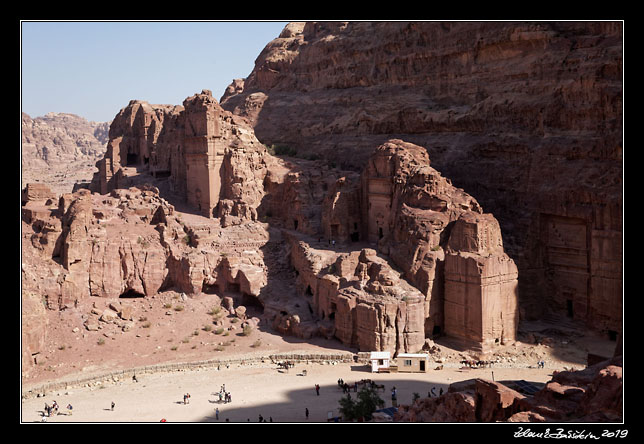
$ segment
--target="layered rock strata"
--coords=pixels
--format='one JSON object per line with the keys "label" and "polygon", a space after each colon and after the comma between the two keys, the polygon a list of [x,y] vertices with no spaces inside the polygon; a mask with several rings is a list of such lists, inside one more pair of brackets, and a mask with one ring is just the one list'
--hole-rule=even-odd
{"label": "layered rock strata", "polygon": [[291,23],[259,54],[252,72],[229,87],[221,99],[223,108],[249,119],[262,143],[290,145],[302,158],[312,155],[361,172],[375,147],[394,137],[426,147],[435,165],[458,186],[470,191],[501,222],[506,248],[522,272],[521,291],[523,316],[534,319],[552,312],[581,321],[594,329],[617,332],[621,330],[622,296],[622,44],[623,28],[620,22],[373,22]]}

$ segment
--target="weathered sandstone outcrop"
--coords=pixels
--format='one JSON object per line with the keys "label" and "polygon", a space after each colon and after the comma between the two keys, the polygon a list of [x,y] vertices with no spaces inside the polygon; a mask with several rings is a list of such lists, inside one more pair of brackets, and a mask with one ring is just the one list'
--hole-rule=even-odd
{"label": "weathered sandstone outcrop", "polygon": [[[622,295],[622,24],[618,22],[372,22],[292,23],[260,53],[248,78],[235,80],[220,100],[223,108],[248,119],[262,143],[291,145],[302,158],[312,154],[344,168],[362,171],[375,147],[394,137],[425,147],[436,167],[457,185],[476,196],[477,201],[500,221],[506,250],[513,257],[521,273],[521,311],[526,318],[537,318],[549,312],[569,316],[601,331],[621,331]],[[343,235],[354,230],[346,219],[338,225]],[[439,224],[445,221],[433,219],[427,223]]]}
{"label": "weathered sandstone outcrop", "polygon": [[257,209],[263,196],[263,181],[266,174],[268,157],[265,147],[257,141],[252,130],[243,119],[223,110],[207,89],[186,99],[182,106],[160,105],[151,105],[146,102],[132,101],[115,118],[110,129],[110,138],[105,158],[98,162],[99,172],[95,180],[93,189],[104,194],[114,189],[132,185],[128,180],[128,168],[143,168],[155,177],[169,177],[172,190],[180,195],[202,215],[210,217],[219,217],[223,226],[257,220]]}
{"label": "weathered sandstone outcrop", "polygon": [[479,379],[460,382],[451,385],[447,393],[435,398],[420,399],[413,404],[400,406],[394,418],[398,422],[580,422],[619,422],[623,419],[622,380],[622,364],[621,357],[615,357],[579,371],[555,372],[553,378],[540,390],[532,394],[519,393],[506,385],[512,382],[502,383]]}
{"label": "weathered sandstone outcrop", "polygon": [[484,346],[515,341],[519,321],[516,266],[504,251],[499,224],[491,214],[485,214],[475,199],[453,185],[431,166],[426,149],[394,138],[377,148],[359,177],[343,177],[334,184],[324,201],[323,231],[328,239],[341,241],[350,244],[361,240],[376,244],[379,252],[389,258],[402,272],[404,279],[421,292],[423,301],[424,332],[427,337],[444,332],[451,336]]}

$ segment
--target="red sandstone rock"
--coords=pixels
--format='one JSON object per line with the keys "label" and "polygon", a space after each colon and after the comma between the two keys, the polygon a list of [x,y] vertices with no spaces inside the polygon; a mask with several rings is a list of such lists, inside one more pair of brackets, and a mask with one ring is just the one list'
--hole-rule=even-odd
{"label": "red sandstone rock", "polygon": [[418,400],[412,405],[401,405],[395,416],[395,421],[404,422],[589,422],[622,421],[622,401],[621,358],[614,358],[581,371],[560,372],[545,387],[531,396],[525,396],[507,387],[500,383],[478,379],[452,384],[447,393],[436,398],[427,398]]}
{"label": "red sandstone rock", "polygon": [[[221,100],[223,108],[249,119],[260,141],[269,144],[289,143],[303,157],[312,154],[340,166],[362,171],[374,148],[395,136],[428,149],[434,167],[469,192],[501,222],[507,252],[514,258],[522,275],[521,288],[524,314],[535,319],[547,311],[571,315],[597,330],[621,331],[622,265],[622,23],[616,22],[311,22],[291,24],[261,52],[249,77],[229,88]],[[344,235],[351,222],[339,219],[335,223]],[[436,225],[447,222],[434,216],[426,222]],[[407,226],[401,213],[400,231]]]}

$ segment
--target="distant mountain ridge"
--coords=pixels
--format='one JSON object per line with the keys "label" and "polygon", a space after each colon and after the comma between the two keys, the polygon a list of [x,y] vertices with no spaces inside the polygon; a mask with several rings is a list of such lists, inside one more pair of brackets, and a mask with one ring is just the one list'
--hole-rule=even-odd
{"label": "distant mountain ridge", "polygon": [[50,112],[43,116],[33,118],[23,111],[22,116],[21,135],[22,187],[31,182],[47,183],[53,190],[61,192],[70,192],[74,184],[90,180],[95,167],[95,162],[104,156],[107,144],[109,129],[111,122],[93,122],[72,113]]}

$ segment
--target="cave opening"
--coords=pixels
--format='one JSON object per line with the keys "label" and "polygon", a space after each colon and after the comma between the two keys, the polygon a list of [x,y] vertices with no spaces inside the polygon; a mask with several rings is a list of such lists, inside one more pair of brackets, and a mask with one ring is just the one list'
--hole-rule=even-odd
{"label": "cave opening", "polygon": [[258,297],[246,293],[242,293],[242,304],[248,308],[252,308],[258,310],[262,315],[264,311],[264,306],[261,302]]}
{"label": "cave opening", "polygon": [[203,283],[202,288],[202,292],[206,294],[217,294],[219,291],[219,286],[215,284],[211,284]]}
{"label": "cave opening", "polygon": [[128,289],[118,297],[121,298],[141,298],[145,297],[145,295],[137,291],[132,289]]}

